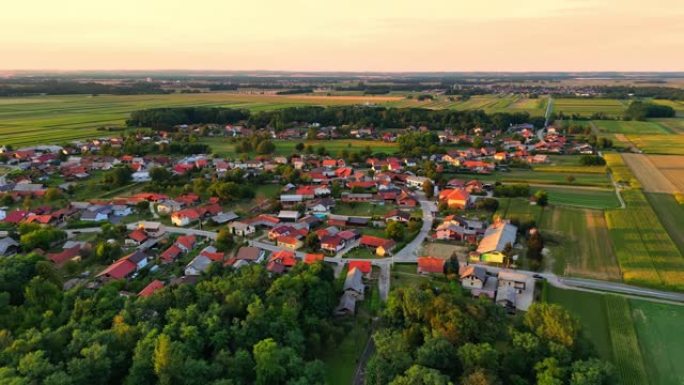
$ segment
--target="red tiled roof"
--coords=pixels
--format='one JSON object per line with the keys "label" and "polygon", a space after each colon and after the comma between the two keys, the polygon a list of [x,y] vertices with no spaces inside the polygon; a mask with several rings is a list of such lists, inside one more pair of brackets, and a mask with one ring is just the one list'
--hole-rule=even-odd
{"label": "red tiled roof", "polygon": [[105,276],[110,277],[114,279],[122,279],[133,273],[136,269],[136,264],[125,257],[116,261],[110,265],[104,270],[97,275],[97,277]]}
{"label": "red tiled roof", "polygon": [[182,252],[182,251],[179,247],[174,244],[167,249],[161,254],[160,258],[165,262],[171,262],[175,260]]}
{"label": "red tiled roof", "polygon": [[23,219],[26,217],[27,213],[26,211],[20,210],[16,210],[6,214],[4,221],[8,223],[14,223],[14,224],[18,223]]}
{"label": "red tiled roof", "polygon": [[129,234],[129,238],[139,243],[141,243],[148,239],[148,236],[143,230],[137,229],[135,230]]}
{"label": "red tiled roof", "polygon": [[224,253],[216,252],[211,252],[205,251],[200,254],[210,259],[215,262],[217,262],[222,261],[225,255]]}
{"label": "red tiled roof", "polygon": [[179,218],[186,217],[192,220],[196,220],[200,217],[199,213],[194,209],[185,209],[173,213],[171,217],[177,217]]}
{"label": "red tiled roof", "polygon": [[426,256],[417,258],[418,267],[421,272],[432,273],[444,273],[444,268],[445,260],[437,257]]}
{"label": "red tiled roof", "polygon": [[297,238],[292,237],[288,236],[281,236],[277,238],[278,244],[285,244],[289,245],[296,246],[298,242]]}
{"label": "red tiled roof", "polygon": [[164,287],[164,283],[158,280],[154,280],[144,288],[138,293],[138,296],[143,297],[148,297]]}
{"label": "red tiled roof", "polygon": [[56,265],[60,265],[73,258],[79,255],[80,249],[80,245],[76,245],[68,249],[64,249],[62,252],[56,253],[51,253],[46,256]]}
{"label": "red tiled roof", "polygon": [[365,246],[378,247],[382,246],[386,248],[394,246],[395,242],[392,240],[373,236],[363,235],[360,240],[360,244]]}
{"label": "red tiled roof", "polygon": [[281,250],[274,253],[269,259],[271,262],[278,261],[285,266],[290,267],[295,265],[297,261],[293,252],[285,250]]}
{"label": "red tiled roof", "polygon": [[306,254],[304,258],[304,263],[308,264],[312,264],[318,261],[323,261],[324,259],[324,255],[322,254]]}
{"label": "red tiled roof", "polygon": [[196,241],[196,237],[193,235],[182,235],[177,238],[176,242],[184,247],[189,250],[193,248]]}
{"label": "red tiled roof", "polygon": [[355,268],[362,272],[362,273],[367,274],[371,273],[372,269],[372,265],[370,261],[349,261],[348,264],[348,271],[350,271]]}

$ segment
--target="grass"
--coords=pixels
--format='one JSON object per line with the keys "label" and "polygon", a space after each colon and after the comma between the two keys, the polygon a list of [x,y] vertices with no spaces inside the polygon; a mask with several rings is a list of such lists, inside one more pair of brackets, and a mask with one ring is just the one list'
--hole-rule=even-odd
{"label": "grass", "polygon": [[390,286],[391,288],[404,287],[418,287],[421,283],[426,282],[432,278],[417,274],[417,264],[411,263],[396,263],[392,266]]}
{"label": "grass", "polygon": [[673,132],[667,128],[655,122],[639,121],[623,121],[601,120],[597,120],[592,122],[602,132],[614,134],[614,133],[631,134],[669,134]]}
{"label": "grass", "polygon": [[620,270],[613,252],[604,217],[602,212],[597,210],[588,210],[565,207],[549,206],[546,210],[540,224],[540,229],[547,239],[546,246],[551,252],[545,259],[545,263],[555,274],[579,276],[596,279],[621,280]]}
{"label": "grass", "polygon": [[610,235],[623,275],[625,282],[643,285],[678,290],[684,290],[684,258],[664,227],[644,195],[638,190],[626,190],[621,193],[627,204],[627,209],[606,210],[605,215]]}
{"label": "grass", "polygon": [[543,190],[547,192],[549,197],[549,203],[553,205],[571,206],[576,207],[596,209],[606,209],[619,207],[620,203],[616,195],[614,190],[585,189],[568,187],[544,187]]}
{"label": "grass", "polygon": [[547,301],[561,305],[578,318],[582,326],[582,333],[591,341],[602,359],[612,362],[616,369],[618,378],[622,384],[680,385],[684,377],[684,367],[679,364],[684,353],[684,335],[678,332],[684,320],[684,306],[657,303],[594,293],[565,290],[548,286]]}
{"label": "grass", "polygon": [[323,359],[326,367],[326,383],[330,385],[347,385],[353,382],[354,375],[358,360],[361,356],[366,345],[367,341],[370,336],[370,329],[364,321],[359,319],[354,322],[353,326],[340,342],[328,351]]}
{"label": "grass", "polygon": [[[610,186],[610,182],[608,178],[605,174],[589,173],[567,173],[539,172],[531,170],[514,170],[510,172],[497,173],[493,179],[503,182],[510,183],[546,184],[587,186],[606,187]],[[571,176],[575,179],[571,181],[567,179]]]}
{"label": "grass", "polygon": [[605,99],[593,98],[589,99],[571,98],[559,98],[554,100],[553,106],[554,112],[559,113],[561,112],[566,115],[572,115],[589,116],[595,113],[603,113],[612,116],[619,116],[626,110],[627,106],[621,101],[614,99]]}
{"label": "grass", "polygon": [[680,155],[684,154],[684,135],[670,135],[668,136],[648,134],[640,134],[638,135],[627,135],[627,138],[637,147],[644,152],[650,154],[676,155]]}
{"label": "grass", "polygon": [[[350,139],[346,140],[273,140],[276,147],[274,154],[286,156],[302,153],[295,148],[298,143],[303,142],[306,146],[311,145],[316,149],[322,145],[333,156],[339,155],[342,150],[347,150],[349,153],[360,152],[369,147],[375,152],[383,152],[389,154],[396,152],[397,148],[397,144],[388,142],[368,140],[362,140]],[[227,138],[202,138],[197,142],[211,146],[213,152],[224,157],[236,158],[240,156],[235,150],[235,144]],[[247,155],[253,156],[257,154],[253,152]]]}
{"label": "grass", "polygon": [[332,210],[333,214],[353,216],[363,216],[367,217],[372,216],[383,216],[396,207],[389,205],[381,205],[365,202],[352,203],[338,202]]}
{"label": "grass", "polygon": [[681,254],[684,255],[684,206],[679,204],[671,194],[657,193],[644,193],[650,204],[673,241],[679,249]]}
{"label": "grass", "polygon": [[571,165],[539,165],[533,167],[534,171],[539,172],[559,173],[568,174],[606,174],[606,166],[593,166]]}
{"label": "grass", "polygon": [[655,122],[675,133],[684,134],[684,119],[678,118],[663,118],[659,119],[652,119],[651,121]]}
{"label": "grass", "polygon": [[540,223],[542,215],[542,207],[535,205],[530,205],[527,199],[521,198],[500,198],[499,201],[500,205],[496,215],[508,219],[516,219],[521,222],[533,221],[536,223]]}

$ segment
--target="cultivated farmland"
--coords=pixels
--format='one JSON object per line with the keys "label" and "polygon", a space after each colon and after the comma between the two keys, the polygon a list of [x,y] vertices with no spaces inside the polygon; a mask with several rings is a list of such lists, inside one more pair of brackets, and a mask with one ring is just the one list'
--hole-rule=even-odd
{"label": "cultivated farmland", "polygon": [[648,159],[658,170],[663,175],[673,184],[677,191],[684,192],[684,155],[649,155]]}
{"label": "cultivated farmland", "polygon": [[550,254],[544,259],[556,274],[581,276],[596,279],[621,280],[621,274],[610,243],[610,239],[603,213],[597,210],[586,210],[551,206],[546,208],[540,226],[542,233],[551,239],[545,244],[550,250]]}
{"label": "cultivated farmland", "polygon": [[607,210],[605,214],[614,250],[621,268],[625,282],[680,290],[684,290],[684,258],[677,247],[668,234],[643,194],[637,190],[627,190],[622,192],[627,205],[626,209]]}
{"label": "cultivated farmland", "polygon": [[[276,147],[274,154],[288,156],[300,152],[295,148],[298,143],[303,142],[306,146],[311,145],[316,149],[322,145],[332,156],[338,156],[342,150],[346,150],[350,153],[361,152],[369,146],[374,153],[381,152],[388,154],[394,153],[398,147],[396,143],[365,140],[350,139],[348,140],[273,140]],[[228,139],[224,138],[202,138],[197,142],[211,146],[213,152],[221,156],[234,158],[239,155],[235,151],[235,144]],[[248,155],[255,156],[254,151]]]}
{"label": "cultivated farmland", "polygon": [[684,134],[684,119],[678,118],[663,118],[661,119],[653,119],[653,121],[669,129],[673,132],[677,133]]}
{"label": "cultivated farmland", "polygon": [[[677,191],[676,187],[669,179],[665,177],[646,155],[640,154],[630,154],[626,153],[621,156],[625,162],[639,181],[644,190],[650,192],[669,193],[671,194]],[[684,168],[680,171],[684,174]]]}
{"label": "cultivated farmland", "polygon": [[681,253],[684,255],[684,205],[679,204],[673,196],[669,194],[655,193],[647,193],[645,194],[653,209],[654,209],[663,225],[672,239],[678,247]]}
{"label": "cultivated farmland", "polygon": [[566,187],[547,186],[540,188],[548,193],[549,203],[553,205],[571,206],[576,207],[596,209],[606,209],[619,207],[620,203],[616,195],[614,190],[610,189],[589,188],[577,187]]}
{"label": "cultivated farmland", "polygon": [[621,183],[626,184],[632,187],[637,188],[641,186],[638,180],[635,178],[630,169],[625,163],[621,155],[617,153],[607,153],[603,155],[607,165],[610,170],[615,181]]}
{"label": "cultivated farmland", "polygon": [[595,113],[603,113],[612,116],[619,116],[626,110],[627,105],[621,101],[614,99],[600,99],[594,98],[590,99],[568,98],[562,98],[558,99],[554,99],[553,108],[554,112],[569,115],[577,114],[583,116],[589,116]]}
{"label": "cultivated farmland", "polygon": [[655,134],[644,134],[636,135],[632,134],[627,136],[628,140],[645,153],[649,154],[680,155],[684,154],[684,135],[670,135],[666,136]]}
{"label": "cultivated farmland", "polygon": [[635,121],[624,121],[602,120],[598,120],[591,122],[602,132],[616,134],[614,133],[631,134],[670,134],[672,131],[661,125],[655,122]]}
{"label": "cultivated farmland", "polygon": [[632,319],[630,306],[628,300],[624,297],[612,295],[606,295],[604,299],[605,301],[610,334],[614,356],[614,362],[623,385],[640,385],[649,383],[644,362],[639,346],[635,328]]}

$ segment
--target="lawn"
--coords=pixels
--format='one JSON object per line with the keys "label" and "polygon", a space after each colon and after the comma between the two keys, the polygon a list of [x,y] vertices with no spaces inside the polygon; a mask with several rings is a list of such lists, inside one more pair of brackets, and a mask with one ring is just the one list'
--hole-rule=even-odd
{"label": "lawn", "polygon": [[662,125],[655,122],[639,121],[624,121],[602,120],[597,120],[592,122],[602,132],[608,133],[635,134],[669,134],[673,132]]}
{"label": "lawn", "polygon": [[594,209],[606,209],[619,207],[620,203],[614,190],[585,189],[569,187],[545,187],[541,189],[548,193],[550,204],[555,205],[569,206]]}
{"label": "lawn", "polygon": [[352,216],[362,216],[366,217],[375,216],[383,216],[397,207],[385,204],[383,205],[365,202],[357,202],[351,203],[341,202],[337,202],[332,210],[332,214]]}
{"label": "lawn", "polygon": [[533,221],[536,223],[540,223],[542,215],[543,208],[536,205],[531,205],[527,199],[521,198],[499,198],[499,208],[496,214],[503,218],[510,219],[515,219],[521,222]]}
{"label": "lawn", "polygon": [[[302,153],[294,147],[299,143],[312,146],[316,149],[322,146],[333,156],[338,156],[344,149],[350,153],[359,152],[364,150],[369,146],[374,153],[382,152],[388,154],[396,152],[397,147],[396,143],[369,140],[347,139],[343,140],[273,140],[276,147],[275,154],[286,156]],[[224,157],[236,158],[240,155],[235,152],[235,145],[230,139],[214,137],[215,138],[202,138],[197,142],[209,145],[214,153]],[[248,155],[253,156],[257,154],[253,152]]]}
{"label": "lawn", "polygon": [[624,298],[611,295],[564,290],[548,286],[546,301],[563,306],[580,320],[583,334],[592,342],[600,357],[613,363],[621,384],[680,385],[684,381],[684,366],[680,365],[681,358],[684,354],[684,334],[678,332],[684,322],[684,306],[657,303],[641,300]]}
{"label": "lawn", "polygon": [[551,251],[544,260],[547,267],[557,274],[579,276],[597,279],[614,280],[621,280],[620,270],[612,249],[605,220],[602,212],[597,210],[588,210],[565,207],[550,206],[546,209],[540,224],[540,229],[547,240],[545,246]]}
{"label": "lawn", "polygon": [[432,278],[417,274],[417,264],[407,263],[395,263],[392,267],[391,274],[390,288],[417,286],[424,282],[428,281]]}

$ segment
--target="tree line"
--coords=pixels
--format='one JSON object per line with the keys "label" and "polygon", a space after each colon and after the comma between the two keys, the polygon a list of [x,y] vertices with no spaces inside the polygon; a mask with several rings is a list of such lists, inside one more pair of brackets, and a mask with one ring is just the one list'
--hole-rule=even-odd
{"label": "tree line", "polygon": [[390,108],[370,106],[336,106],[332,107],[302,106],[269,111],[262,111],[253,113],[248,110],[217,107],[192,107],[158,108],[134,111],[126,122],[129,127],[148,127],[167,130],[179,125],[188,124],[243,124],[257,128],[268,127],[278,130],[306,123],[319,123],[325,126],[343,126],[387,128],[396,128],[425,125],[431,129],[442,129],[449,128],[465,130],[477,127],[490,128],[505,128],[511,125],[529,122],[531,118],[528,112],[502,113],[488,114],[481,110],[458,111],[454,110],[434,110],[418,108]]}
{"label": "tree line", "polygon": [[161,88],[159,83],[138,82],[115,84],[106,84],[94,82],[82,82],[66,80],[18,81],[19,80],[0,82],[0,96],[22,96],[42,94],[56,95],[75,94],[104,94],[127,95],[150,94],[165,94],[171,92]]}

